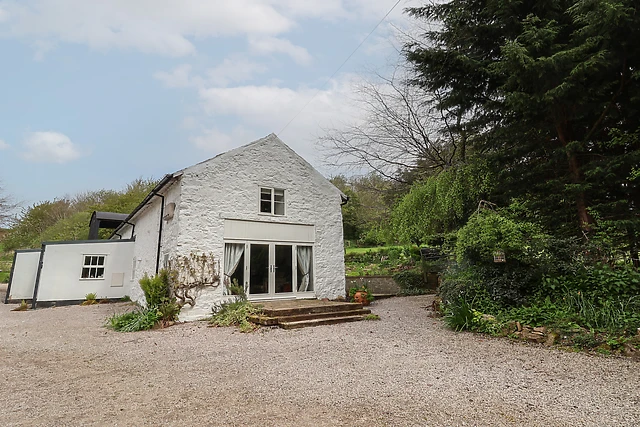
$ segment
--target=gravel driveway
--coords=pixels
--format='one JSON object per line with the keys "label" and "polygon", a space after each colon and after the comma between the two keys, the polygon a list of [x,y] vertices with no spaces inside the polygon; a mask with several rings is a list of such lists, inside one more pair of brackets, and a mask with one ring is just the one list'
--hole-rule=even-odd
{"label": "gravel driveway", "polygon": [[293,330],[265,329],[253,334],[242,334],[231,328],[209,328],[202,322],[178,325],[162,330],[126,334],[113,332],[102,327],[105,318],[113,312],[127,309],[125,304],[63,307],[11,313],[12,306],[0,305],[0,418],[2,425],[80,425],[343,426],[510,426],[514,425],[541,426],[640,426],[640,363],[629,359],[597,357],[446,330],[440,321],[426,316],[430,297],[409,297],[380,300],[371,307],[383,320]]}

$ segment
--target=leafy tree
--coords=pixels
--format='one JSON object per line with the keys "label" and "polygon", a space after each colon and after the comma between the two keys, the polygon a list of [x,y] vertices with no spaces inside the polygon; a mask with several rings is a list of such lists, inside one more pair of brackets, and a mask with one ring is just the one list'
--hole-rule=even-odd
{"label": "leafy tree", "polygon": [[[6,250],[33,247],[38,247],[42,241],[63,240],[82,240],[88,238],[89,222],[92,212],[96,210],[121,213],[129,213],[136,207],[156,184],[153,180],[138,179],[130,183],[123,191],[103,190],[83,193],[70,197],[37,203],[25,209],[10,229],[3,242]],[[108,236],[108,230],[101,230],[103,238]]]}
{"label": "leafy tree", "polygon": [[470,216],[477,208],[480,201],[487,197],[494,183],[491,174],[485,163],[475,161],[469,164],[448,169],[423,181],[414,183],[409,193],[404,196],[393,210],[393,224],[395,233],[401,241],[414,243],[420,245],[429,241],[438,236],[455,231],[464,225]]}
{"label": "leafy tree", "polygon": [[636,179],[640,155],[638,134],[640,111],[640,45],[636,42],[640,37],[640,5],[634,0],[611,0],[515,1],[505,2],[452,0],[409,9],[409,13],[419,19],[437,23],[424,34],[425,42],[419,41],[406,45],[406,55],[416,72],[415,83],[428,92],[440,94],[439,107],[463,118],[459,128],[473,135],[477,151],[492,161],[494,170],[501,172],[493,198],[506,206],[515,198],[526,200],[528,216],[561,233],[592,232],[598,227],[614,228],[620,238],[614,243],[619,245],[624,241],[637,258],[639,192]]}

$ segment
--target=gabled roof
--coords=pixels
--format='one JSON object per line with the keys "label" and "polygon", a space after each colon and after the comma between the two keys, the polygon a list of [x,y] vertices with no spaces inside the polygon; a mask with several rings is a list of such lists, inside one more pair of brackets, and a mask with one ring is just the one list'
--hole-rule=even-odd
{"label": "gabled roof", "polygon": [[211,163],[224,163],[226,159],[232,157],[260,144],[275,143],[280,145],[292,153],[315,176],[333,187],[341,196],[344,204],[349,198],[343,193],[321,174],[310,164],[273,133],[264,137],[234,149],[219,154],[213,157],[178,171],[172,174],[166,174],[138,206],[129,214],[123,222],[114,232],[111,237],[128,222],[145,206],[150,202],[154,195],[158,193],[165,187],[178,178],[185,172],[204,164]]}

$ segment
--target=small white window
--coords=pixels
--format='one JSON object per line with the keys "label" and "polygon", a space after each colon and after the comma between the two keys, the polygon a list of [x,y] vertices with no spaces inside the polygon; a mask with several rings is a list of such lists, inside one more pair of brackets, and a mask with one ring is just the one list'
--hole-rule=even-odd
{"label": "small white window", "polygon": [[280,189],[261,187],[260,190],[260,212],[280,216],[285,215],[285,189]]}
{"label": "small white window", "polygon": [[83,263],[81,277],[83,279],[104,279],[105,263],[106,255],[83,255]]}

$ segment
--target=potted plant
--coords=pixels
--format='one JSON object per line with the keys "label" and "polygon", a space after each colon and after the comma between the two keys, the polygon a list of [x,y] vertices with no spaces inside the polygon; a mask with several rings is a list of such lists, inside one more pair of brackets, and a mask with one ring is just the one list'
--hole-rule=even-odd
{"label": "potted plant", "polygon": [[355,287],[350,288],[349,293],[350,301],[360,303],[365,306],[370,304],[370,302],[374,300],[373,294],[367,288],[366,284],[363,283],[358,286],[353,286]]}

